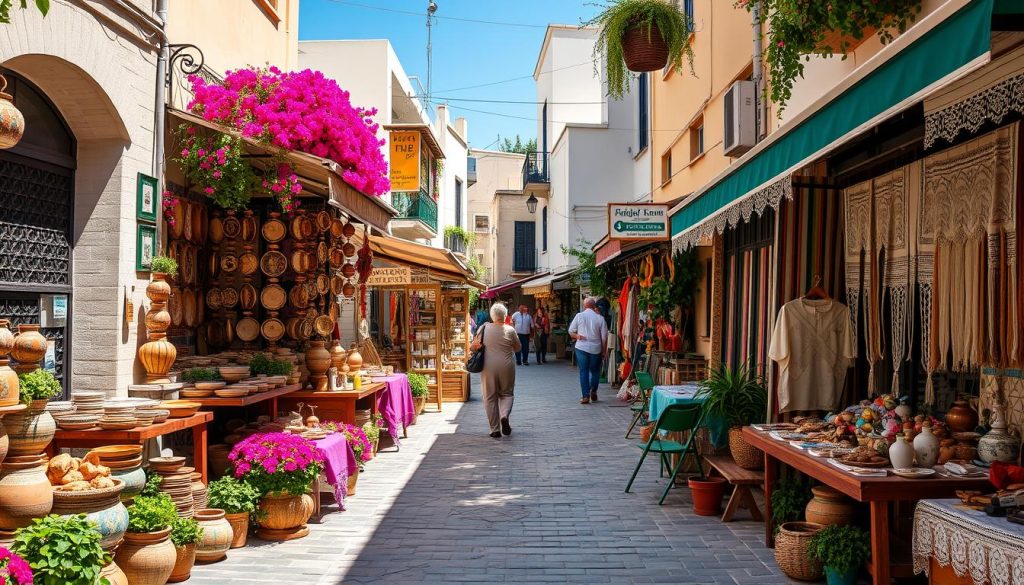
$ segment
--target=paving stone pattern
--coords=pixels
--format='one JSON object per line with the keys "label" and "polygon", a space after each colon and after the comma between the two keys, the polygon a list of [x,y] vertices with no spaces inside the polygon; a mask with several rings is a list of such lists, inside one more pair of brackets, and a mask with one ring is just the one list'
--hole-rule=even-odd
{"label": "paving stone pattern", "polygon": [[190,584],[203,585],[390,583],[730,583],[791,583],[777,570],[772,551],[763,545],[763,524],[743,519],[728,523],[694,515],[687,488],[672,491],[662,507],[656,503],[665,484],[653,459],[644,465],[630,495],[622,492],[639,454],[635,441],[622,438],[630,410],[619,405],[607,385],[601,388],[602,402],[580,406],[576,371],[563,361],[517,368],[516,402],[511,419],[513,436],[497,440],[488,437],[477,383],[470,403],[446,405],[442,413],[424,413],[397,453],[393,447],[370,462],[344,512],[328,507],[321,523],[312,525],[309,537],[288,543],[268,543],[250,538],[250,546],[230,552],[228,560],[195,568]]}

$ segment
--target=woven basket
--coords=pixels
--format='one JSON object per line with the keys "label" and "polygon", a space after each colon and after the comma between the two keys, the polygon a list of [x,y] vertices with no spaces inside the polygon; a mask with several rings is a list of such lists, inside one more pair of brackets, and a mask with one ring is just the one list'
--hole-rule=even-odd
{"label": "woven basket", "polygon": [[763,469],[764,463],[764,455],[762,451],[750,445],[742,436],[742,427],[733,427],[728,430],[729,448],[734,460],[741,467],[748,470],[758,470]]}
{"label": "woven basket", "polygon": [[823,571],[821,563],[812,558],[810,552],[811,538],[825,526],[807,522],[789,522],[781,525],[775,540],[775,559],[780,569],[789,577],[803,581],[820,581],[823,577]]}
{"label": "woven basket", "polygon": [[649,30],[644,26],[637,25],[627,29],[623,35],[621,42],[623,50],[623,58],[628,69],[635,72],[656,71],[662,69],[667,65],[669,57],[668,46],[663,37],[660,30],[656,25],[652,25]]}

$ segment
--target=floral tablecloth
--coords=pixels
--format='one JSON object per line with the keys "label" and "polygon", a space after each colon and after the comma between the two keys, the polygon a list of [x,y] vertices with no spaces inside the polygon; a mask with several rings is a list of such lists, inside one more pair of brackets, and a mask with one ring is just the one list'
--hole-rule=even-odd
{"label": "floral tablecloth", "polygon": [[345,499],[347,495],[347,478],[359,467],[353,451],[346,439],[344,434],[339,432],[327,436],[326,438],[314,441],[317,448],[324,460],[324,475],[329,485],[333,488],[336,499],[340,508],[345,510]]}
{"label": "floral tablecloth", "polygon": [[990,517],[979,511],[966,508],[957,499],[942,500],[923,500],[918,503],[914,516],[913,543],[913,564],[915,573],[928,573],[932,557],[943,567],[951,566],[958,577],[969,576],[976,585],[1024,585],[1024,525],[1014,524],[1004,518]]}
{"label": "floral tablecloth", "polygon": [[408,377],[400,372],[389,376],[372,378],[376,382],[383,382],[386,387],[377,393],[377,410],[382,416],[396,445],[399,444],[399,439],[404,429],[415,420],[416,413]]}

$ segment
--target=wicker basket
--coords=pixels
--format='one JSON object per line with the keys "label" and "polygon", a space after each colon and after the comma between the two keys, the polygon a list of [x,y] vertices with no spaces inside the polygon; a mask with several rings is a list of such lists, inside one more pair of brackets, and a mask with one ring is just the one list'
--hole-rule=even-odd
{"label": "wicker basket", "polygon": [[635,72],[654,71],[660,70],[667,65],[669,57],[669,50],[660,30],[656,25],[652,25],[649,30],[645,27],[639,25],[628,28],[622,36],[623,58],[628,69]]}
{"label": "wicker basket", "polygon": [[807,522],[789,522],[781,525],[775,540],[775,559],[780,569],[789,577],[803,581],[820,581],[823,577],[823,571],[821,563],[812,558],[810,552],[811,538],[825,526]]}
{"label": "wicker basket", "polygon": [[736,463],[741,467],[748,470],[758,470],[763,469],[764,463],[764,455],[762,451],[750,445],[742,436],[742,427],[731,427],[728,432],[729,445],[730,451]]}

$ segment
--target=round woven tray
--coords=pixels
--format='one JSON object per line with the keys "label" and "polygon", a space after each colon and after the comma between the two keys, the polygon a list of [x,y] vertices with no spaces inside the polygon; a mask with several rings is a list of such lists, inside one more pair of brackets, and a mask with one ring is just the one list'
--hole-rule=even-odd
{"label": "round woven tray", "polygon": [[253,318],[249,317],[245,317],[238,321],[235,328],[237,338],[245,342],[250,342],[255,340],[260,336],[261,328],[260,323]]}
{"label": "round woven tray", "polygon": [[285,330],[284,324],[278,319],[274,318],[270,318],[263,322],[261,328],[261,333],[265,339],[272,342],[280,339],[284,336]]}
{"label": "round woven tray", "polygon": [[239,295],[237,290],[230,287],[221,289],[221,293],[222,307],[230,309],[236,306],[239,299]]}
{"label": "round woven tray", "polygon": [[224,236],[229,239],[234,239],[239,236],[241,229],[241,225],[239,221],[236,217],[230,216],[223,219],[223,228]]}
{"label": "round woven tray", "polygon": [[249,311],[253,310],[255,308],[257,301],[257,293],[255,288],[252,284],[246,283],[239,288],[239,303],[242,310]]}
{"label": "round woven tray", "polygon": [[260,301],[263,307],[268,310],[275,311],[281,309],[287,301],[287,294],[281,286],[276,284],[270,284],[263,288],[260,294]]}
{"label": "round woven tray", "polygon": [[321,232],[326,232],[330,229],[331,223],[331,218],[329,213],[325,210],[318,212],[315,222],[317,230]]}
{"label": "round woven tray", "polygon": [[255,254],[250,252],[246,252],[239,257],[240,272],[244,275],[253,275],[259,268],[259,260]]}
{"label": "round woven tray", "polygon": [[287,259],[281,252],[272,250],[264,254],[260,262],[261,269],[266,276],[271,277],[277,277],[284,273],[287,269],[288,263]]}
{"label": "round woven tray", "polygon": [[223,220],[219,217],[214,217],[209,220],[208,227],[209,241],[215,244],[219,243],[224,239]]}
{"label": "round woven tray", "polygon": [[286,237],[288,230],[284,223],[277,219],[272,219],[267,221],[263,224],[262,231],[263,238],[267,241],[273,243],[279,242]]}

